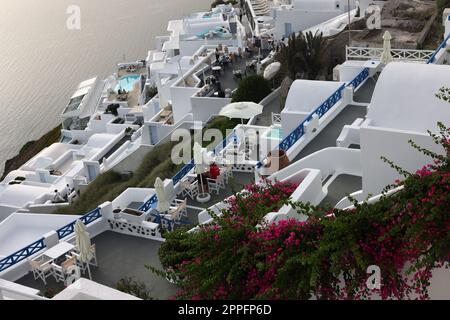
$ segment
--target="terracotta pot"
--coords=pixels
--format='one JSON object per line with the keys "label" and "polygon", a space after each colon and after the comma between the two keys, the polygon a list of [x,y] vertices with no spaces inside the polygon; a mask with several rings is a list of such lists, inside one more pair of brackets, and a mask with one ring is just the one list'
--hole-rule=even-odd
{"label": "terracotta pot", "polygon": [[269,154],[271,160],[270,163],[271,170],[272,169],[276,171],[281,170],[286,167],[289,166],[290,162],[285,151],[283,150],[274,150]]}

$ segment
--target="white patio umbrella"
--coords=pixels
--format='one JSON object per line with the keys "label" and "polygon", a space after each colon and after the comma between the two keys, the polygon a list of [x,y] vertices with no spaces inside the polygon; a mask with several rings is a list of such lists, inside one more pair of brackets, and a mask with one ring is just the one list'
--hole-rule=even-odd
{"label": "white patio umbrella", "polygon": [[165,193],[164,184],[161,178],[157,177],[155,181],[155,189],[158,201],[157,202],[157,211],[161,213],[166,212],[169,210],[170,206],[169,202],[167,201],[167,197]]}
{"label": "white patio umbrella", "polygon": [[[193,155],[195,167],[195,169],[194,169],[196,174],[201,174],[205,172],[203,164],[203,153],[202,146],[197,142],[195,142],[193,147],[193,151],[194,155]],[[204,192],[203,179],[200,179],[201,187],[201,193],[204,194]]]}
{"label": "white patio umbrella", "polygon": [[219,113],[219,115],[225,116],[229,118],[249,119],[253,117],[262,113],[263,109],[262,105],[251,102],[237,102],[235,103],[231,103],[223,107]]}
{"label": "white patio umbrella", "polygon": [[392,62],[393,58],[391,52],[391,43],[392,37],[389,32],[390,31],[386,31],[383,36],[383,41],[384,39],[383,46],[383,52],[381,57],[380,62],[384,64],[388,64],[388,63]]}
{"label": "white patio umbrella", "polygon": [[89,233],[87,231],[86,227],[81,220],[77,220],[75,224],[75,228],[76,244],[79,250],[79,261],[86,264],[88,269],[89,279],[92,279],[90,270],[89,263],[93,257],[93,254],[91,250],[91,242]]}
{"label": "white patio umbrella", "polygon": [[264,73],[263,75],[265,79],[269,80],[274,77],[281,67],[281,63],[279,62],[274,62],[270,64],[265,68]]}

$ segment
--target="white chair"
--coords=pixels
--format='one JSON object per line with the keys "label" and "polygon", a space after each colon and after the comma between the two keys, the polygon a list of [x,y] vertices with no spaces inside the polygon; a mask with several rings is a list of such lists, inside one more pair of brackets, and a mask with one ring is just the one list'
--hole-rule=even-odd
{"label": "white chair", "polygon": [[74,255],[64,261],[60,266],[54,263],[51,264],[56,282],[62,281],[66,287],[68,285],[67,281],[70,275],[70,271],[69,268],[76,265],[77,259]]}
{"label": "white chair", "polygon": [[207,181],[208,187],[211,192],[215,191],[217,195],[219,195],[220,189],[220,183],[219,185],[217,179],[215,179],[207,178]]}
{"label": "white chair", "polygon": [[185,179],[181,181],[181,186],[180,184],[181,190],[181,196],[183,197],[188,196],[192,199],[196,199],[195,198],[198,194],[198,181],[196,180],[192,182],[191,182],[187,179]]}
{"label": "white chair", "polygon": [[168,213],[173,221],[177,221],[181,220],[182,216],[187,217],[187,199],[181,200],[175,199],[175,207],[171,207]]}
{"label": "white chair", "polygon": [[[96,267],[98,266],[96,252],[96,246],[95,244],[91,244],[90,249],[92,256],[91,260],[89,262],[90,265],[92,265]],[[71,252],[71,256],[75,256],[77,259],[78,262],[79,260],[79,255],[80,255],[79,251],[77,247],[75,247],[74,251]],[[86,269],[86,266],[83,266],[84,269]],[[81,266],[77,263],[80,267],[81,269]]]}
{"label": "white chair", "polygon": [[218,184],[219,188],[224,189],[226,189],[225,178],[225,176],[223,172],[221,171],[220,175],[217,177],[216,182]]}
{"label": "white chair", "polygon": [[33,274],[34,280],[41,279],[42,279],[45,285],[47,284],[46,279],[51,276],[54,275],[54,271],[51,264],[53,260],[47,260],[49,261],[44,260],[43,256],[42,255],[41,257],[35,260],[31,260],[31,259],[28,260],[31,267],[31,270]]}
{"label": "white chair", "polygon": [[231,164],[227,164],[223,166],[222,165],[221,171],[223,174],[225,181],[226,185],[227,184],[229,183],[229,179],[233,177],[232,165]]}

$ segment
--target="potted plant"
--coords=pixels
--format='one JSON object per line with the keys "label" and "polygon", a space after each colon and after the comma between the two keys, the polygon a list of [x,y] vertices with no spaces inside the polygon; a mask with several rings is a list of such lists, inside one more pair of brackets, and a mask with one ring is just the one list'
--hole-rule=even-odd
{"label": "potted plant", "polygon": [[145,216],[146,218],[145,212],[142,211],[129,208],[126,208],[121,211],[121,213],[122,217],[126,219],[129,222],[135,224],[141,224],[144,220],[145,222]]}
{"label": "potted plant", "polygon": [[286,151],[280,149],[278,150],[274,150],[268,153],[268,161],[264,167],[268,168],[272,168],[277,165],[276,171],[281,170],[286,167],[289,166],[290,162],[287,156]]}

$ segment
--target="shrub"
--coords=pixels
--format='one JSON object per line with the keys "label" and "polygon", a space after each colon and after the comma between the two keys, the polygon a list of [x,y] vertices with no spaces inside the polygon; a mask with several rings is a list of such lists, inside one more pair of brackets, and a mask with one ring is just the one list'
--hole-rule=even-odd
{"label": "shrub", "polygon": [[445,8],[449,8],[450,6],[450,0],[437,0],[437,2],[436,3],[439,10],[444,10]]}
{"label": "shrub", "polygon": [[[231,119],[227,117],[221,116],[217,116],[212,119],[206,126],[203,131],[205,131],[212,128],[220,130],[221,134],[225,139],[227,132],[227,130],[232,129],[241,123],[241,119]],[[218,141],[204,141],[203,144],[204,148],[205,147],[212,143],[212,144],[216,145],[220,142]]]}
{"label": "shrub", "polygon": [[146,89],[146,99],[145,103],[146,103],[152,99],[158,92],[158,90],[156,86],[147,86]]}
{"label": "shrub", "polygon": [[[440,123],[440,135],[430,134],[435,142],[444,148],[444,156],[423,149],[410,140],[411,145],[434,159],[434,163],[423,168],[414,173],[409,173],[387,161],[405,177],[404,181],[397,181],[385,191],[393,187],[402,187],[391,196],[383,195],[379,201],[373,204],[354,202],[354,209],[346,210],[321,208],[301,203],[294,203],[286,200],[295,186],[247,186],[246,192],[231,199],[229,209],[222,210],[223,216],[215,218],[215,223],[201,226],[198,232],[190,233],[180,231],[168,234],[159,251],[160,260],[166,272],[165,276],[177,280],[177,285],[181,288],[176,297],[183,299],[316,299],[365,299],[377,292],[384,299],[392,298],[405,299],[416,293],[421,300],[429,297],[427,291],[432,269],[442,267],[450,258],[450,205],[449,200],[450,170],[450,130]],[[308,220],[303,222],[293,219],[266,225],[261,220],[268,212],[275,211],[284,204],[291,204],[299,213],[309,216]],[[382,283],[380,289],[371,291],[366,286],[368,266],[380,266]]]}
{"label": "shrub", "polygon": [[251,75],[243,78],[239,83],[237,91],[233,94],[232,101],[233,102],[249,101],[253,102],[258,103],[271,93],[271,89],[270,82],[263,77],[259,75]]}
{"label": "shrub", "polygon": [[151,295],[144,282],[138,281],[136,280],[132,277],[128,277],[120,279],[116,285],[116,289],[122,292],[133,295],[134,296],[144,300],[153,300],[153,297]]}

